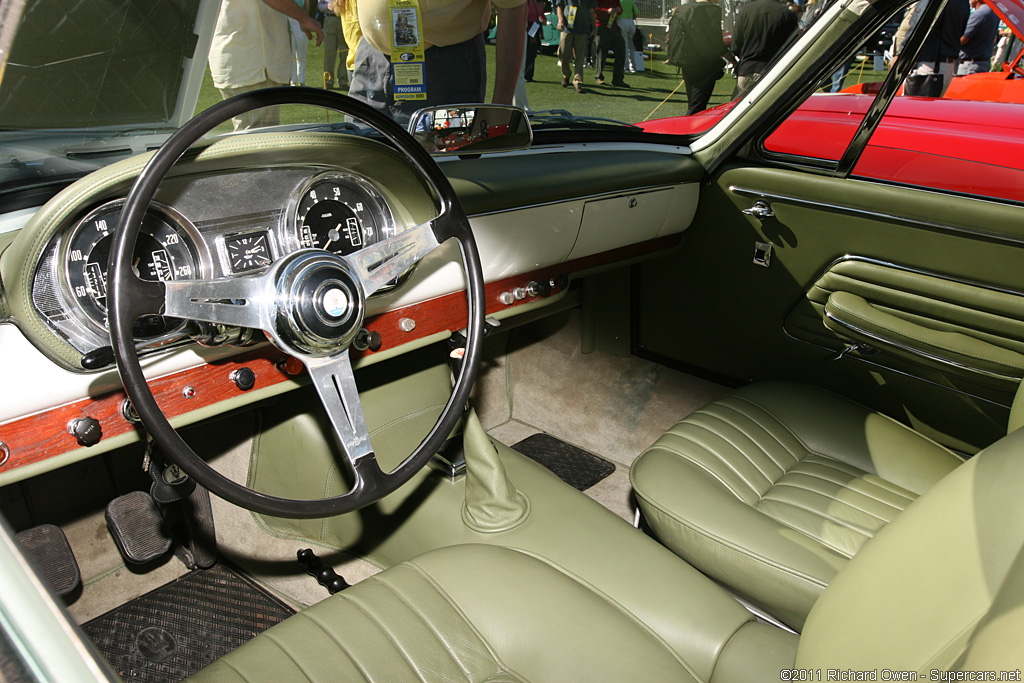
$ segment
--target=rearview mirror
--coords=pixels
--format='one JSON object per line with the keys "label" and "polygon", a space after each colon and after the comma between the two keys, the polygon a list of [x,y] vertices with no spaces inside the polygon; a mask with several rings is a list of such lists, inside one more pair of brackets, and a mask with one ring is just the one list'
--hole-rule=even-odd
{"label": "rearview mirror", "polygon": [[528,117],[521,108],[506,105],[486,104],[474,104],[426,108],[417,111],[410,120],[409,131],[429,153],[434,155],[477,154],[526,149],[531,145],[533,136]]}

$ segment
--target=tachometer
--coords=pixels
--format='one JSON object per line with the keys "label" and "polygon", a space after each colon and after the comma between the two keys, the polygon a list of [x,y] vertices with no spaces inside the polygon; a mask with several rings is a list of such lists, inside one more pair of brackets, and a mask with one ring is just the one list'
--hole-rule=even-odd
{"label": "tachometer", "polygon": [[[107,268],[113,232],[116,227],[123,201],[119,200],[103,205],[89,214],[68,233],[62,242],[60,254],[63,264],[64,283],[69,296],[88,320],[100,328],[106,328],[107,314]],[[200,274],[200,262],[195,241],[186,233],[181,221],[171,216],[167,209],[150,209],[145,216],[135,247],[133,267],[141,279],[151,281],[198,278]],[[149,336],[166,331],[167,325],[159,319],[141,321],[136,327],[139,336]]]}
{"label": "tachometer", "polygon": [[339,254],[349,254],[394,234],[394,222],[384,200],[374,188],[360,178],[337,172],[328,172],[313,178],[301,191],[295,211],[296,238],[301,247],[323,249]]}

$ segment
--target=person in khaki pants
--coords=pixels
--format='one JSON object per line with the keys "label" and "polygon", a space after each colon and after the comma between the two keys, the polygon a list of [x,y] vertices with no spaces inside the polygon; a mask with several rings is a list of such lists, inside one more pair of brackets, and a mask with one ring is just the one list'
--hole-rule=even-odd
{"label": "person in khaki pants", "polygon": [[561,87],[568,87],[571,73],[573,86],[577,93],[582,93],[583,71],[586,60],[589,39],[595,28],[595,0],[553,0],[558,20],[558,29],[561,33],[558,51],[563,77]]}

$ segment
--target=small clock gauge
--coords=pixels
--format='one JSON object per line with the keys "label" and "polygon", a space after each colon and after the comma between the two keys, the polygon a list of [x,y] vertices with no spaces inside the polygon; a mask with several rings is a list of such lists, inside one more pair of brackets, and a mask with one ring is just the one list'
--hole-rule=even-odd
{"label": "small clock gauge", "polygon": [[224,242],[230,266],[233,273],[244,273],[262,269],[270,265],[272,260],[267,233],[263,231],[233,235],[225,237]]}

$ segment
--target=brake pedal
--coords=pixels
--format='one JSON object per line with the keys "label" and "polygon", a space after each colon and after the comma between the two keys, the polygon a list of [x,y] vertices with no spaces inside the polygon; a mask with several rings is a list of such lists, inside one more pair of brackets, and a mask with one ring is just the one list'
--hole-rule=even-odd
{"label": "brake pedal", "polygon": [[168,552],[172,544],[172,536],[153,498],[145,491],[134,491],[115,499],[107,506],[105,516],[108,528],[119,550],[126,561],[135,564],[142,564],[155,560]]}
{"label": "brake pedal", "polygon": [[79,567],[64,532],[57,525],[45,524],[19,532],[15,537],[26,555],[32,559],[45,578],[50,587],[58,596],[63,597],[75,591],[81,585],[81,576]]}

